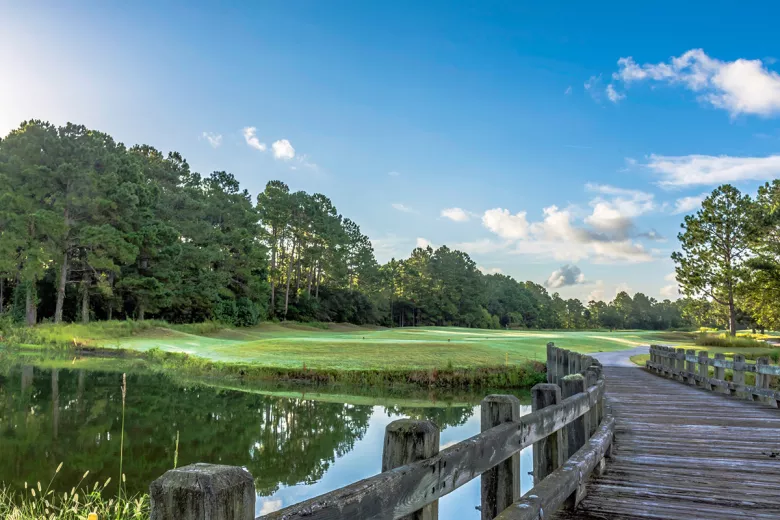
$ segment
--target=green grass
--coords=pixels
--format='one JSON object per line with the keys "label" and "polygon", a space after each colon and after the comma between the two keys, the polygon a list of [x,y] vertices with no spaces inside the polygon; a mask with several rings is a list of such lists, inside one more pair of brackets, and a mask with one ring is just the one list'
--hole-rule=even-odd
{"label": "green grass", "polygon": [[385,328],[363,328],[350,325],[332,325],[297,323],[268,324],[246,329],[227,328],[215,323],[187,325],[170,325],[164,322],[151,320],[146,322],[118,321],[60,325],[44,324],[31,329],[15,328],[5,333],[6,342],[13,345],[121,349],[143,352],[155,349],[165,352],[185,354],[216,362],[253,364],[259,366],[292,369],[342,370],[424,370],[449,367],[456,368],[493,367],[522,364],[532,361],[545,362],[546,344],[551,341],[560,347],[587,353],[624,349],[651,343],[691,340],[692,336],[681,333],[662,333],[646,331],[546,331],[462,329],[453,327]]}
{"label": "green grass", "polygon": [[648,354],[639,354],[641,355],[630,356],[630,361],[637,365],[644,367],[646,365],[646,361],[650,360],[650,355]]}
{"label": "green grass", "polygon": [[182,353],[218,362],[245,363],[261,366],[294,369],[343,370],[380,370],[489,367],[518,364],[534,361],[545,362],[546,343],[553,341],[558,346],[586,353],[625,349],[659,340],[657,334],[645,331],[610,332],[606,331],[504,331],[435,327],[392,329],[365,329],[349,326],[334,326],[327,330],[301,325],[266,324],[252,329],[223,329],[205,334],[192,334],[172,328],[158,327],[148,329],[128,337],[89,339],[83,336],[87,345],[143,351],[158,349],[165,352]]}

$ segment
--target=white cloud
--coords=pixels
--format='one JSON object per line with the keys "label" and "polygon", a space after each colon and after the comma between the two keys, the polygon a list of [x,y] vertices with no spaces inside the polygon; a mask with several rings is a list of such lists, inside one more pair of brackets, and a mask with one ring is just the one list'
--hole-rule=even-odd
{"label": "white cloud", "polygon": [[585,277],[580,268],[574,265],[567,264],[562,266],[558,269],[552,272],[544,284],[547,288],[557,288],[585,283]]}
{"label": "white cloud", "polygon": [[615,292],[615,296],[621,292],[625,292],[630,295],[634,292],[633,291],[632,289],[626,282],[622,282],[616,286]]}
{"label": "white cloud", "polygon": [[297,161],[300,165],[304,167],[315,171],[319,171],[319,165],[311,161],[310,162],[308,155],[304,154],[295,157]]}
{"label": "white cloud", "polygon": [[261,516],[273,513],[281,509],[283,505],[282,500],[264,500],[259,513]]}
{"label": "white cloud", "polygon": [[487,239],[481,239],[470,242],[463,242],[454,244],[455,248],[470,254],[487,254],[505,250],[513,243],[511,242],[500,242]]}
{"label": "white cloud", "polygon": [[395,171],[391,171],[387,173],[389,174],[387,175],[392,176],[400,176],[400,172]]}
{"label": "white cloud", "polygon": [[587,93],[596,101],[600,103],[602,102],[603,96],[601,85],[602,85],[602,75],[592,76],[584,83],[584,88]]}
{"label": "white cloud", "polygon": [[608,98],[612,103],[616,103],[626,97],[624,93],[620,93],[615,90],[613,84],[609,84],[606,88],[606,93]]}
{"label": "white cloud", "polygon": [[260,142],[256,135],[256,127],[245,127],[243,130],[243,135],[247,145],[253,148],[262,152],[266,151],[267,147],[265,143]]}
{"label": "white cloud", "polygon": [[416,240],[416,247],[421,248],[426,248],[432,245],[430,241],[426,239],[421,237],[417,237]]}
{"label": "white cloud", "polygon": [[675,299],[679,298],[680,294],[679,286],[676,280],[676,273],[670,273],[664,277],[664,280],[671,283],[662,287],[659,292],[662,297],[670,299]]}
{"label": "white cloud", "polygon": [[470,214],[464,210],[457,207],[447,208],[442,210],[440,214],[441,216],[449,219],[456,222],[467,222],[470,218]]}
{"label": "white cloud", "polygon": [[573,90],[572,86],[568,86],[568,88],[564,91],[564,95],[571,95],[573,91]]}
{"label": "white cloud", "polygon": [[286,161],[295,158],[295,150],[291,144],[287,139],[276,140],[272,145],[273,156],[277,159]]}
{"label": "white cloud", "polygon": [[603,301],[605,296],[605,284],[603,280],[597,280],[595,283],[595,288],[589,293],[587,297],[587,301]]}
{"label": "white cloud", "polygon": [[661,177],[659,185],[663,187],[671,187],[701,185],[717,185],[730,182],[770,180],[780,176],[780,155],[775,155],[764,157],[744,157],[699,155],[671,156],[651,155],[645,166]]}
{"label": "white cloud", "polygon": [[381,263],[386,263],[392,258],[398,258],[405,257],[412,248],[412,243],[410,239],[406,238],[402,238],[392,234],[386,235],[380,238],[372,238],[370,239],[377,261]]}
{"label": "white cloud", "polygon": [[573,224],[574,215],[570,209],[561,209],[556,206],[551,206],[544,209],[544,219],[538,222],[528,223],[524,212],[512,216],[509,211],[498,208],[486,211],[483,217],[483,225],[500,237],[506,239],[503,248],[514,247],[513,253],[546,257],[572,262],[589,258],[596,263],[639,263],[653,260],[653,252],[649,252],[640,244],[625,236],[624,232],[610,232],[598,231]]}
{"label": "white cloud", "polygon": [[680,214],[689,213],[699,209],[703,200],[709,195],[706,193],[694,196],[690,196],[676,199],[673,214]]}
{"label": "white cloud", "polygon": [[590,201],[593,211],[584,221],[600,231],[617,233],[623,237],[627,236],[634,227],[634,218],[655,210],[656,206],[653,194],[637,190],[625,189],[607,185],[586,184],[586,189],[608,197],[599,196]]}
{"label": "white cloud", "polygon": [[528,234],[529,226],[526,216],[526,212],[522,212],[512,215],[509,210],[500,208],[486,210],[482,218],[483,225],[488,229],[502,238],[512,240],[525,238]]}
{"label": "white cloud", "polygon": [[478,265],[477,268],[481,272],[486,275],[499,274],[503,274],[503,273],[502,269],[497,267],[487,268],[483,266]]}
{"label": "white cloud", "polygon": [[223,137],[221,134],[217,134],[209,132],[202,132],[202,138],[207,140],[212,147],[216,149],[222,144]]}
{"label": "white cloud", "polygon": [[751,60],[742,58],[732,61],[723,61],[710,57],[701,49],[692,49],[677,57],[673,57],[667,62],[638,65],[631,56],[618,59],[618,71],[613,74],[613,79],[628,84],[643,81],[653,81],[671,84],[680,84],[699,95],[700,100],[717,108],[726,110],[733,116],[744,114],[767,116],[780,114],[780,75],[764,66],[760,59]]}
{"label": "white cloud", "polygon": [[395,209],[402,212],[411,213],[415,213],[415,210],[401,203],[393,203],[392,206]]}

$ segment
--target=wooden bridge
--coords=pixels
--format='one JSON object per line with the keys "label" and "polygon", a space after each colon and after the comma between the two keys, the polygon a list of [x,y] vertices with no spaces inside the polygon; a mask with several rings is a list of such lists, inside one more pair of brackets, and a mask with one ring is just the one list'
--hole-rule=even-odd
{"label": "wooden bridge", "polygon": [[[481,516],[482,520],[561,519],[780,519],[780,393],[772,388],[780,369],[762,357],[752,364],[737,354],[732,362],[719,355],[712,359],[704,352],[653,346],[645,369],[605,366],[593,358],[548,345],[548,383],[532,388],[533,412],[520,418],[517,397],[504,395],[487,396],[481,406],[482,433],[439,452],[439,429],[429,421],[399,420],[387,426],[382,459],[383,473],[259,518],[263,520],[404,519],[437,520],[439,499],[473,479],[481,476]],[[168,472],[150,486],[153,520],[254,520],[255,495],[252,476],[242,468],[197,464]],[[521,497],[519,452],[533,444],[534,487]]]}

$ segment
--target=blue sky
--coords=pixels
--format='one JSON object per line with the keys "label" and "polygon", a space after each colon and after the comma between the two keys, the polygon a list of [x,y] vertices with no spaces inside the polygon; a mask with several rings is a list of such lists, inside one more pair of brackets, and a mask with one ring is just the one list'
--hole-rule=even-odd
{"label": "blue sky", "polygon": [[38,118],[61,124],[71,120],[107,132],[126,144],[145,143],[184,154],[196,171],[229,170],[255,195],[271,179],[282,179],[294,189],[323,192],[373,239],[379,260],[407,256],[416,243],[447,244],[467,251],[482,268],[549,285],[564,296],[612,298],[619,287],[661,298],[675,295],[670,255],[684,213],[696,209],[698,197],[725,181],[749,192],[779,173],[780,117],[780,48],[775,21],[780,8],[771,3],[744,5],[714,2],[655,2],[651,5],[558,3],[519,6],[519,2],[427,2],[265,1],[222,7],[215,3],[81,2],[66,9],[53,2],[0,6],[0,135],[27,119]]}

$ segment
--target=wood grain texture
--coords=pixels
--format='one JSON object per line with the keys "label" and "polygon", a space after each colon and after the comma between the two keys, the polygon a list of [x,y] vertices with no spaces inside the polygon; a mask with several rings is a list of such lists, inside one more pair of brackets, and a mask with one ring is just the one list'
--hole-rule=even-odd
{"label": "wood grain texture", "polygon": [[[747,401],[683,384],[641,369],[613,367],[604,367],[608,403],[616,420],[614,454],[607,462],[605,474],[591,478],[587,485],[587,495],[575,511],[560,511],[551,517],[559,520],[652,519],[677,520],[776,519],[780,518],[780,412],[761,403]],[[654,354],[651,359],[667,358]]]}
{"label": "wood grain texture", "polygon": [[601,403],[605,390],[605,384],[603,379],[583,393],[564,399],[561,403],[521,417],[517,421],[504,423],[444,450],[433,457],[397,468],[360,481],[262,517],[266,520],[337,520],[394,520],[409,514],[444,496],[536,442],[563,428]]}

